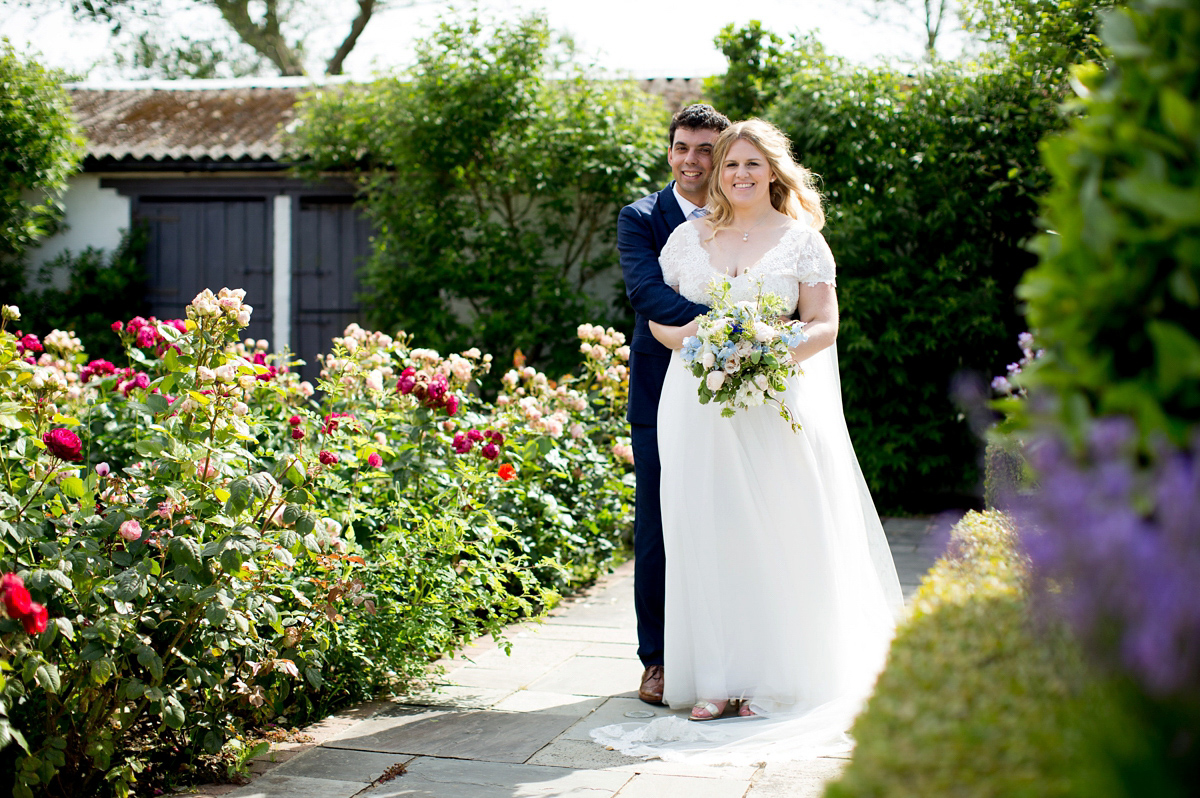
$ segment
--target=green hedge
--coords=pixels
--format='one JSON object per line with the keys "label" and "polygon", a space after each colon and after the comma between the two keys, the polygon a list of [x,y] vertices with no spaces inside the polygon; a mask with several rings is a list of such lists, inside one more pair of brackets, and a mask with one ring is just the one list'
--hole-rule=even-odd
{"label": "green hedge", "polygon": [[1060,629],[1033,627],[1025,589],[1026,565],[1016,546],[1016,530],[1001,512],[969,513],[953,530],[950,548],[926,577],[913,603],[911,617],[900,627],[875,692],[852,731],[858,746],[842,778],[827,789],[827,798],[861,798],[867,796],[959,796],[963,798],[1074,796],[1171,795],[1164,785],[1147,729],[1131,716],[1115,687],[1099,681],[1087,670],[1074,643]]}

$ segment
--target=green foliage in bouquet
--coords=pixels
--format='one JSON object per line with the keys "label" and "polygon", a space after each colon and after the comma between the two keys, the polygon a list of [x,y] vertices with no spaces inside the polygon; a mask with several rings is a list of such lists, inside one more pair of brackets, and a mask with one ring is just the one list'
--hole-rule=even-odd
{"label": "green foliage in bouquet", "polygon": [[570,53],[554,45],[545,18],[535,16],[493,24],[471,17],[448,17],[417,47],[415,66],[406,73],[382,78],[370,85],[320,90],[302,104],[291,147],[305,158],[305,174],[342,170],[360,173],[364,207],[376,226],[374,249],[364,275],[372,297],[369,320],[379,328],[421,330],[422,339],[437,349],[462,349],[473,344],[506,357],[519,347],[533,364],[556,376],[574,365],[571,333],[580,318],[606,318],[620,276],[614,243],[616,216],[621,207],[651,189],[651,176],[661,173],[665,128],[661,104],[630,81],[598,79]]}
{"label": "green foliage in bouquet", "polygon": [[797,432],[801,428],[779,396],[786,390],[786,378],[803,372],[791,357],[790,349],[807,338],[802,329],[803,323],[795,321],[779,322],[790,310],[782,298],[769,292],[760,292],[755,302],[731,302],[728,295],[733,285],[725,276],[713,278],[710,289],[712,303],[710,312],[698,318],[698,333],[684,340],[681,354],[684,363],[700,381],[697,391],[700,404],[714,401],[722,405],[721,416],[730,419],[740,410],[771,403],[777,405],[781,417]]}

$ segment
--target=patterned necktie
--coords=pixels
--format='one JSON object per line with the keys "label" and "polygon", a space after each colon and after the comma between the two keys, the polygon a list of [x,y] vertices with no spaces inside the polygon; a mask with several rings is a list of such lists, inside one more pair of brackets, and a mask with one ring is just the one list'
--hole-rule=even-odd
{"label": "patterned necktie", "polygon": [[703,207],[697,207],[689,214],[688,219],[694,219],[701,218],[705,216],[709,215],[709,211]]}

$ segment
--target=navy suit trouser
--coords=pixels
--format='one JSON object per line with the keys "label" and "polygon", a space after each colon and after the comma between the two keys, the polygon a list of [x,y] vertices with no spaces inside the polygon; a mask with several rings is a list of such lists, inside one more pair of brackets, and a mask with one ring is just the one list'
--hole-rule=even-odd
{"label": "navy suit trouser", "polygon": [[638,655],[644,666],[663,665],[664,657],[665,555],[660,498],[660,465],[656,425],[630,424],[636,481],[634,542],[635,562],[634,590],[639,642]]}

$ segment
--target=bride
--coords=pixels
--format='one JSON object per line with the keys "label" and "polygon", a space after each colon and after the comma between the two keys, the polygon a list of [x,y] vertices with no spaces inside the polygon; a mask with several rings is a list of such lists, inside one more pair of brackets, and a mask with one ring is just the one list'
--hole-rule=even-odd
{"label": "bride", "polygon": [[659,256],[665,281],[689,300],[710,305],[713,281],[728,281],[730,301],[752,300],[760,292],[776,293],[797,309],[808,337],[791,351],[804,373],[790,380],[783,399],[803,429],[795,433],[770,404],[737,412],[733,418],[722,418],[719,405],[698,403],[698,379],[684,365],[677,351],[698,326],[669,327],[650,322],[654,336],[674,352],[663,389],[658,418],[663,526],[667,562],[664,701],[674,710],[690,708],[689,721],[727,719],[712,724],[688,723],[673,715],[644,724],[622,724],[593,731],[596,741],[633,755],[716,762],[745,762],[813,756],[848,748],[846,732],[880,671],[903,599],[887,542],[857,462],[843,417],[835,341],[839,325],[834,260],[820,232],[825,217],[810,173],[793,162],[785,135],[769,124],[755,118],[729,127],[718,139],[712,157],[717,172],[709,190],[709,215],[678,227]]}

